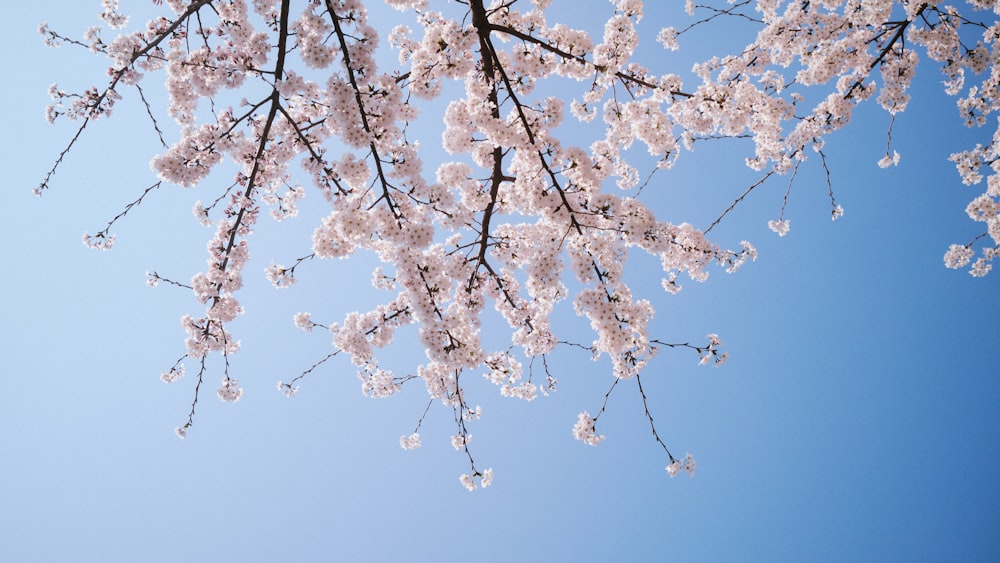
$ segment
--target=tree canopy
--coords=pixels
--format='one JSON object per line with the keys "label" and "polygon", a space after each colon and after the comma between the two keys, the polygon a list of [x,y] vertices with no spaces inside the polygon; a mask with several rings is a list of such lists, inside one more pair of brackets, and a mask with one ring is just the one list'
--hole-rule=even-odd
{"label": "tree canopy", "polygon": [[[609,390],[573,424],[573,437],[594,446],[604,439],[596,427],[612,392],[624,381],[638,389],[654,439],[665,450],[668,475],[695,471],[694,457],[671,452],[654,423],[652,399],[643,389],[643,370],[663,349],[687,349],[695,362],[720,366],[728,359],[718,334],[692,335],[688,341],[667,341],[648,331],[659,295],[638,294],[627,277],[629,256],[644,253],[660,263],[662,290],[676,295],[687,280],[702,282],[714,271],[734,272],[758,254],[750,241],[713,242],[712,231],[755,190],[766,183],[787,182],[776,216],[760,218],[781,237],[791,230],[784,208],[801,165],[816,161],[826,173],[831,219],[842,216],[824,151],[826,137],[850,124],[858,104],[875,103],[893,117],[905,110],[920,58],[938,71],[966,126],[992,127],[1000,101],[997,67],[1000,7],[985,0],[969,0],[957,8],[933,2],[877,0],[736,0],[711,6],[687,0],[685,20],[650,23],[640,0],[586,3],[603,25],[597,32],[561,23],[550,0],[386,1],[409,24],[388,26],[371,20],[362,0],[182,0],[152,1],[163,15],[135,27],[114,0],[104,0],[100,24],[76,39],[43,25],[39,31],[48,43],[81,46],[109,59],[107,82],[78,91],[52,86],[48,120],[73,119],[77,131],[36,190],[40,195],[54,185],[57,170],[92,122],[107,117],[127,98],[143,103],[164,149],[150,161],[157,178],[102,229],[83,238],[92,247],[109,250],[116,240],[111,228],[153,192],[170,184],[205,192],[194,205],[195,219],[213,228],[205,269],[187,280],[152,271],[148,283],[176,285],[193,293],[199,309],[181,320],[188,336],[181,357],[160,376],[175,382],[194,364],[193,404],[176,433],[184,438],[193,424],[204,379],[221,379],[216,395],[224,401],[238,401],[244,391],[230,365],[240,342],[230,325],[245,311],[239,295],[261,210],[278,222],[295,217],[301,205],[323,206],[324,216],[301,252],[267,268],[265,275],[276,288],[290,288],[316,259],[374,257],[380,265],[361,276],[386,295],[382,303],[331,322],[300,311],[292,321],[305,331],[330,331],[333,350],[277,384],[290,397],[319,365],[343,355],[356,367],[363,394],[380,399],[417,385],[455,414],[453,444],[470,462],[460,481],[469,489],[491,484],[494,472],[476,464],[469,444],[483,378],[504,396],[530,401],[555,390],[560,373],[546,361],[558,348],[577,348],[610,362]],[[731,204],[703,229],[666,216],[655,207],[659,183],[695,144],[739,139],[728,166],[743,165],[759,174],[756,183],[736,187]],[[956,182],[987,186],[965,211],[985,227],[946,251],[944,265],[984,277],[1000,249],[1000,132],[973,147],[955,147]],[[750,41],[725,56],[707,56],[692,68],[660,68],[635,60],[640,43],[656,42],[664,52],[685,48],[687,37],[738,21]],[[402,374],[383,361],[397,337],[416,337],[427,357]],[[594,339],[575,342],[553,318],[558,307],[569,305],[589,326]],[[154,74],[165,80],[165,108],[146,92]],[[898,164],[890,122],[881,167]],[[422,416],[399,443],[408,450],[419,446]]]}

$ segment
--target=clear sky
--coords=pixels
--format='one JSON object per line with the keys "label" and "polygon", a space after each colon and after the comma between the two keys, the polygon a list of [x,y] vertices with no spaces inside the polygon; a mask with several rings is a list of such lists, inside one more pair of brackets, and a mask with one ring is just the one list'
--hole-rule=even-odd
{"label": "clear sky", "polygon": [[[214,197],[215,190],[160,189],[117,229],[119,244],[111,253],[88,250],[79,241],[84,230],[97,231],[153,180],[147,164],[157,145],[139,103],[125,104],[112,121],[93,124],[41,200],[30,193],[73,132],[67,124],[49,127],[42,118],[50,82],[77,87],[101,82],[104,63],[81,51],[45,49],[34,30],[42,20],[72,35],[95,23],[99,1],[16,3],[3,18],[6,126],[0,158],[9,174],[2,232],[7,273],[0,282],[3,369],[0,404],[0,562],[179,561],[995,561],[1000,559],[1000,441],[998,272],[980,280],[942,266],[948,244],[967,241],[979,231],[963,210],[981,190],[963,186],[947,156],[992,136],[961,127],[953,101],[941,94],[935,65],[924,60],[912,107],[895,122],[894,146],[903,155],[899,168],[880,170],[888,116],[875,108],[861,110],[852,129],[832,138],[827,149],[836,195],[847,214],[833,224],[821,169],[814,164],[799,174],[786,211],[792,231],[782,239],[766,228],[780,208],[785,180],[766,184],[713,231],[715,241],[732,247],[745,237],[756,244],[761,258],[732,276],[716,270],[706,284],[689,283],[678,297],[655,291],[657,272],[636,259],[635,280],[658,305],[654,332],[669,342],[720,334],[731,358],[723,369],[698,368],[693,354],[666,351],[651,364],[643,381],[661,434],[675,453],[693,452],[699,464],[695,477],[667,478],[664,454],[652,439],[633,385],[617,390],[598,426],[608,439],[595,449],[571,439],[577,412],[597,409],[611,380],[608,365],[566,349],[552,361],[561,386],[556,394],[527,403],[499,398],[485,383],[478,390],[485,417],[472,428],[477,464],[497,472],[493,487],[470,494],[457,482],[466,460],[450,447],[451,412],[435,404],[422,427],[423,447],[407,453],[397,445],[423,411],[426,396],[416,385],[390,400],[366,400],[348,362],[333,362],[305,382],[299,396],[289,400],[274,388],[330,351],[327,335],[306,335],[292,326],[291,314],[304,309],[331,321],[369,299],[367,262],[317,263],[290,292],[271,289],[262,268],[308,253],[308,235],[324,204],[314,192],[301,204],[321,206],[286,226],[261,220],[243,298],[249,311],[234,327],[245,348],[232,359],[245,394],[235,406],[214,398],[218,374],[209,376],[189,439],[179,441],[172,430],[186,419],[194,381],[189,377],[167,387],[157,377],[184,352],[180,315],[199,311],[186,291],[144,285],[146,269],[185,280],[203,266],[209,234],[189,214],[195,199]],[[701,146],[648,188],[665,219],[705,227],[754,179],[740,167],[744,148],[733,143]],[[670,15],[653,10],[643,23],[655,31]],[[664,55],[663,64],[688,65],[680,55]],[[403,347],[396,361],[419,354]]]}

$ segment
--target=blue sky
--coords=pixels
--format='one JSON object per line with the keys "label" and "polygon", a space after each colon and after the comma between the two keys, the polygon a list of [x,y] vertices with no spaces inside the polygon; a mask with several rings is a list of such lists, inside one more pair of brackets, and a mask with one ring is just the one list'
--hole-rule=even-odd
{"label": "blue sky", "polygon": [[[669,342],[720,334],[731,357],[724,369],[698,368],[694,355],[667,351],[653,362],[643,380],[660,432],[675,453],[693,452],[699,464],[696,476],[668,479],[633,386],[617,389],[598,428],[608,439],[595,449],[572,439],[570,429],[580,410],[596,410],[611,380],[607,365],[568,350],[553,358],[560,391],[529,404],[500,398],[483,384],[478,395],[487,415],[473,427],[476,464],[496,470],[495,486],[469,494],[457,481],[468,465],[450,446],[451,412],[433,406],[422,429],[424,447],[408,453],[397,445],[423,411],[425,396],[416,386],[389,400],[365,399],[348,362],[334,363],[306,381],[298,398],[287,399],[273,388],[330,351],[327,335],[305,335],[292,326],[291,314],[304,309],[331,321],[368,298],[366,262],[317,263],[292,291],[274,291],[263,277],[263,266],[305,254],[316,210],[286,226],[260,221],[244,299],[249,311],[235,326],[244,348],[232,361],[246,393],[236,406],[215,400],[213,374],[187,441],[172,434],[187,416],[193,382],[190,377],[167,387],[157,377],[184,351],[180,315],[198,310],[187,292],[144,285],[146,269],[185,280],[203,266],[209,233],[190,217],[192,203],[213,193],[161,188],[118,227],[119,245],[109,253],[88,250],[79,242],[83,230],[96,231],[153,180],[147,164],[157,145],[138,104],[126,104],[112,121],[93,124],[43,199],[30,193],[72,133],[66,123],[52,128],[42,120],[48,84],[85,85],[101,79],[103,63],[79,51],[44,49],[34,30],[40,21],[74,34],[95,22],[99,2],[19,3],[0,24],[10,44],[0,55],[8,74],[3,160],[8,173],[3,235],[8,273],[0,283],[4,391],[0,395],[0,561],[565,561],[582,559],[628,561],[995,561],[1000,555],[1000,530],[998,331],[997,273],[980,280],[943,267],[943,251],[979,232],[963,209],[980,191],[961,184],[947,155],[988,139],[992,132],[963,129],[951,99],[941,94],[934,65],[925,61],[911,108],[894,123],[894,146],[903,155],[899,168],[879,170],[889,116],[874,108],[860,110],[853,128],[830,139],[827,152],[843,219],[831,223],[825,181],[816,163],[799,174],[786,211],[793,230],[780,239],[765,226],[780,209],[784,179],[757,191],[712,233],[716,241],[732,247],[745,237],[757,245],[761,258],[732,276],[716,270],[705,284],[688,283],[678,297],[655,291],[658,273],[636,258],[633,276],[658,306],[654,332]],[[745,146],[703,145],[658,181],[652,201],[671,220],[706,227],[754,177],[739,166]],[[403,364],[420,352],[403,347],[394,360]],[[663,64],[683,64],[680,55],[666,55]],[[314,192],[302,205],[323,205]]]}

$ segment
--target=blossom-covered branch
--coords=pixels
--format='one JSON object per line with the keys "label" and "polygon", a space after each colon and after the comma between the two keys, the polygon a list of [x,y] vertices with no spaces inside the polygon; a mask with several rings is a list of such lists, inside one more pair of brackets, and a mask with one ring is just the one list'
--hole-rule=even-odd
{"label": "blossom-covered branch", "polygon": [[[111,247],[110,228],[162,184],[218,190],[193,208],[197,221],[214,227],[206,270],[193,276],[190,285],[150,274],[148,279],[192,291],[202,310],[181,320],[188,336],[185,355],[161,376],[168,383],[182,378],[185,358],[199,364],[191,409],[178,434],[190,430],[210,355],[222,358],[221,399],[236,402],[243,393],[229,363],[240,345],[229,326],[245,310],[238,297],[261,209],[279,221],[295,217],[306,193],[317,193],[323,216],[304,250],[266,268],[265,277],[278,288],[292,287],[304,262],[369,254],[381,262],[370,278],[382,302],[325,325],[300,312],[293,321],[308,332],[321,327],[331,336],[333,349],[278,389],[294,396],[305,376],[343,357],[355,365],[363,393],[377,399],[400,393],[404,383],[421,380],[431,401],[401,446],[419,447],[421,425],[435,403],[451,410],[457,428],[451,442],[470,462],[461,484],[471,489],[491,484],[493,472],[477,468],[468,443],[483,411],[472,398],[494,385],[501,395],[530,401],[556,388],[549,361],[568,328],[554,321],[567,308],[589,324],[594,341],[576,345],[609,362],[611,383],[596,417],[583,410],[572,429],[576,438],[594,446],[605,438],[595,430],[613,390],[631,388],[640,396],[654,439],[666,452],[668,474],[694,473],[694,458],[675,458],[654,421],[642,371],[664,348],[689,348],[701,364],[723,365],[728,357],[714,333],[703,343],[668,343],[650,334],[657,295],[638,295],[627,280],[628,260],[636,251],[659,260],[665,292],[679,293],[683,276],[702,283],[714,267],[732,273],[758,254],[747,240],[718,245],[706,236],[753,192],[782,174],[787,182],[769,227],[782,236],[791,230],[785,210],[799,170],[812,154],[820,156],[834,220],[840,215],[824,145],[827,136],[849,125],[857,105],[874,101],[894,118],[905,111],[920,56],[938,63],[967,126],[983,127],[1000,107],[999,7],[981,0],[967,0],[962,9],[909,0],[742,1],[715,6],[686,2],[687,19],[657,23],[654,35],[645,38],[646,7],[641,0],[611,0],[601,30],[575,29],[557,21],[559,13],[549,0],[467,0],[444,4],[418,0],[382,0],[410,23],[383,30],[368,17],[376,3],[357,0],[165,0],[152,0],[163,15],[109,41],[96,26],[76,40],[41,26],[46,43],[82,47],[110,60],[108,84],[74,92],[52,85],[48,119],[70,118],[80,123],[37,190],[49,189],[56,171],[95,118],[107,116],[132,86],[165,150],[151,160],[158,179],[87,242],[99,248]],[[729,138],[741,142],[743,163],[759,174],[757,183],[735,188],[717,219],[702,231],[651,204],[659,187],[642,170],[668,170],[698,141]],[[987,226],[947,252],[945,265],[985,276],[1000,248],[1000,132],[980,145],[952,155],[964,183],[988,186],[967,208],[970,218]],[[640,40],[655,39],[663,49],[681,49],[689,36],[722,23],[744,25],[754,34],[746,47],[728,56],[708,58],[688,69],[650,68],[640,62],[667,58],[639,56]],[[414,326],[426,360],[395,374],[385,359],[405,326]],[[171,132],[155,115],[160,109],[139,85],[147,74],[165,74]],[[113,31],[129,26],[116,0],[103,0],[102,22]],[[430,102],[447,96],[440,142],[420,124],[437,119]],[[891,120],[880,165],[896,165]],[[544,367],[544,383],[531,379],[536,361]]]}

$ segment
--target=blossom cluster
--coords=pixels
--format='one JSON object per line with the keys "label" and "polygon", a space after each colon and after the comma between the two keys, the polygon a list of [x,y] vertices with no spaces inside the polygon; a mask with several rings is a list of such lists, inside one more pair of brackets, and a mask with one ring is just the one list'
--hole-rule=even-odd
{"label": "blossom cluster", "polygon": [[671,463],[666,466],[666,470],[670,477],[673,477],[680,473],[682,470],[693,476],[696,468],[696,464],[692,454],[687,453],[683,460],[671,458]]}
{"label": "blossom cluster", "polygon": [[411,450],[419,448],[421,444],[420,435],[416,431],[408,436],[406,435],[400,437],[400,444],[403,449],[407,450]]}
{"label": "blossom cluster", "polygon": [[605,439],[605,435],[596,434],[595,425],[596,419],[591,417],[587,411],[579,413],[577,422],[573,427],[573,435],[575,439],[582,441],[589,445],[595,446]]}
{"label": "blossom cluster", "polygon": [[476,477],[479,477],[479,485],[483,488],[489,487],[493,482],[493,468],[488,468],[481,473],[465,474],[460,475],[460,481],[465,488],[470,491],[473,491],[477,489]]}

